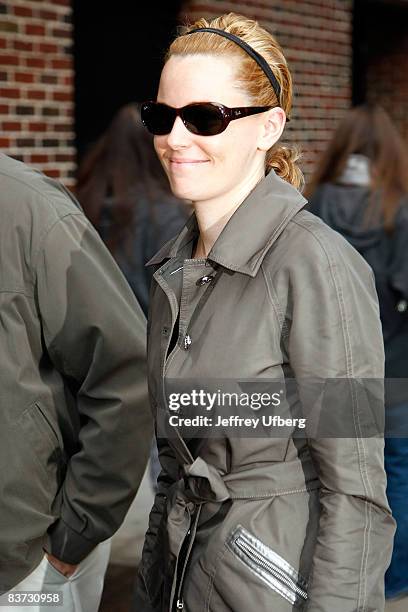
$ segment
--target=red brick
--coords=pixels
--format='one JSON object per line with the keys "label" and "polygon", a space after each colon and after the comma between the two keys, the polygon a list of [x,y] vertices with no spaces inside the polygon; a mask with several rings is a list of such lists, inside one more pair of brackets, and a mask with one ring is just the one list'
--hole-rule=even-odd
{"label": "red brick", "polygon": [[75,162],[75,155],[71,154],[57,154],[55,157],[56,162],[66,163],[71,162]]}
{"label": "red brick", "polygon": [[58,39],[65,38],[71,39],[71,32],[69,29],[55,28],[52,31],[53,38],[54,37]]}
{"label": "red brick", "polygon": [[5,88],[0,88],[0,97],[8,98],[17,99],[20,97],[20,90],[18,89],[12,88],[7,89]]}
{"label": "red brick", "polygon": [[73,97],[73,92],[54,92],[53,95],[53,100],[58,101],[64,102],[68,101],[72,101]]}
{"label": "red brick", "polygon": [[34,36],[41,36],[45,35],[45,26],[41,25],[33,24],[27,24],[25,28],[25,32],[27,35]]}
{"label": "red brick", "polygon": [[61,177],[61,171],[58,169],[46,169],[44,172],[45,174],[51,178],[55,178],[57,179]]}
{"label": "red brick", "polygon": [[11,65],[15,66],[19,65],[20,61],[19,62],[19,57],[15,55],[1,54],[0,55],[0,65],[2,66]]}
{"label": "red brick", "polygon": [[38,132],[43,132],[47,131],[48,125],[47,123],[43,122],[30,122],[28,126],[29,131]]}
{"label": "red brick", "polygon": [[13,41],[13,48],[16,50],[29,52],[33,51],[34,45],[30,42],[18,40],[17,41]]}
{"label": "red brick", "polygon": [[42,154],[32,154],[30,157],[30,163],[35,163],[33,164],[40,163],[38,164],[47,163],[48,160],[49,162],[49,156]]}
{"label": "red brick", "polygon": [[56,44],[44,43],[40,43],[38,46],[38,50],[42,53],[57,53],[58,51],[58,47]]}
{"label": "red brick", "polygon": [[22,125],[20,122],[6,121],[2,123],[2,130],[9,131],[20,131],[22,127]]}
{"label": "red brick", "polygon": [[39,10],[38,13],[38,17],[47,21],[55,21],[59,19],[59,14],[53,11],[45,10]]}
{"label": "red brick", "polygon": [[25,60],[25,64],[27,67],[40,68],[45,68],[46,63],[44,59],[40,58],[36,58],[32,57],[34,58],[28,58]]}
{"label": "red brick", "polygon": [[27,83],[33,83],[34,81],[34,75],[31,73],[15,73],[14,77],[16,82]]}
{"label": "red brick", "polygon": [[0,148],[7,148],[10,146],[11,140],[12,139],[8,138],[0,137]]}
{"label": "red brick", "polygon": [[26,94],[27,99],[43,100],[46,98],[46,94],[44,90],[28,90],[27,89]]}
{"label": "red brick", "polygon": [[4,104],[0,104],[0,114],[7,114],[9,111],[9,106]]}
{"label": "red brick", "polygon": [[72,68],[72,62],[71,60],[63,59],[56,59],[51,61],[51,64],[52,68],[57,69],[68,69]]}
{"label": "red brick", "polygon": [[3,38],[2,40],[0,37],[0,49],[5,49],[7,46],[7,41]]}
{"label": "red brick", "polygon": [[33,13],[32,9],[31,9],[27,7],[22,7],[18,6],[13,8],[13,12],[16,16],[25,17],[32,17]]}

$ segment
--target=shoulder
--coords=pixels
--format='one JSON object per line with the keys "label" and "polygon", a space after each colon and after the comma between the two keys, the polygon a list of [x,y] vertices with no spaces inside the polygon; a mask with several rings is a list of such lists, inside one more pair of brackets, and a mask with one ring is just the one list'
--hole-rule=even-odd
{"label": "shoulder", "polygon": [[39,171],[34,169],[23,163],[2,154],[0,158],[0,206],[3,219],[8,210],[13,212],[13,218],[20,217],[32,220],[34,216],[40,217],[43,224],[51,223],[70,214],[83,214],[74,196],[60,183],[46,176]]}
{"label": "shoulder", "polygon": [[323,220],[307,210],[303,209],[296,214],[288,224],[280,238],[268,254],[269,266],[273,267],[277,252],[283,254],[286,262],[286,266],[308,266],[315,268],[339,266],[339,267],[351,265],[367,272],[371,270],[366,262],[351,244],[338,232],[329,227]]}
{"label": "shoulder", "polygon": [[329,227],[320,219],[307,211],[301,211],[290,222],[281,236],[267,254],[263,263],[263,269],[266,281],[271,291],[276,291],[279,299],[283,303],[297,299],[299,304],[305,304],[308,300],[319,308],[328,303],[340,305],[345,308],[344,302],[346,298],[370,304],[370,308],[378,309],[373,271],[361,256],[340,234]]}

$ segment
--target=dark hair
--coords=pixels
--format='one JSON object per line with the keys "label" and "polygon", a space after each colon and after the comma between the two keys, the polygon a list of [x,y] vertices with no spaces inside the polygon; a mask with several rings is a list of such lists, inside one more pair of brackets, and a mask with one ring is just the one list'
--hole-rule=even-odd
{"label": "dark hair", "polygon": [[106,242],[113,253],[122,236],[133,220],[138,199],[143,198],[153,202],[165,193],[167,198],[171,197],[168,181],[154,150],[152,138],[142,124],[138,107],[134,104],[128,104],[119,110],[106,131],[85,156],[79,168],[76,194],[86,214],[95,227],[99,228],[104,206],[108,197],[111,201],[110,212],[112,216],[113,226],[112,234]]}
{"label": "dark hair", "polygon": [[[360,154],[366,156],[370,161],[371,184],[370,188],[372,195],[381,194],[381,202],[380,215],[382,212],[384,227],[388,232],[392,232],[394,228],[395,216],[398,210],[401,199],[408,194],[408,155],[403,141],[389,116],[383,108],[377,105],[364,104],[348,111],[344,119],[340,122],[328,147],[323,155],[305,193],[310,196],[320,184],[330,182],[334,183],[340,176],[345,168],[348,158],[352,154]],[[376,198],[371,198],[373,212]]]}

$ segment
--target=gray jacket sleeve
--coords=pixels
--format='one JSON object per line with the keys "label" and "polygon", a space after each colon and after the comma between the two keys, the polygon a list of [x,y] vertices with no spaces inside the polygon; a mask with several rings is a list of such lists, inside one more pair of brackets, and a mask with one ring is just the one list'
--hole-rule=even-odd
{"label": "gray jacket sleeve", "polygon": [[[386,498],[386,481],[383,462],[383,438],[374,434],[369,394],[364,387],[369,379],[377,390],[382,388],[384,353],[378,306],[371,269],[351,246],[334,233],[329,235],[324,228],[320,236],[305,237],[310,243],[310,253],[291,268],[291,307],[288,344],[289,360],[297,382],[306,416],[311,416],[316,404],[310,391],[318,379],[326,392],[319,395],[323,419],[315,437],[309,440],[309,448],[321,485],[320,501],[321,510],[318,534],[313,560],[307,612],[353,612],[360,610],[384,610],[384,574],[390,560],[395,525]],[[383,399],[380,395],[380,406],[383,411]]]}
{"label": "gray jacket sleeve", "polygon": [[77,408],[81,425],[79,436],[78,452],[71,456],[62,490],[61,518],[50,528],[47,550],[64,562],[77,564],[100,542],[110,537],[120,525],[141,481],[149,451],[152,432],[151,415],[148,406],[145,376],[145,320],[136,300],[112,258],[95,231],[79,210],[57,221],[42,240],[36,263],[36,291],[45,347],[56,369],[76,390]]}

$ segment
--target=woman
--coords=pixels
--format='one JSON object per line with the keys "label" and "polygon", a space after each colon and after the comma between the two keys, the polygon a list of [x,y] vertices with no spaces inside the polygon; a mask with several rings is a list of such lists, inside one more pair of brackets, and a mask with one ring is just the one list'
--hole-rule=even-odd
{"label": "woman", "polygon": [[[142,106],[142,120],[153,134],[156,151],[167,174],[174,195],[192,200],[195,212],[182,231],[149,262],[157,267],[152,284],[148,352],[151,402],[159,424],[171,422],[164,402],[173,383],[195,380],[204,387],[214,381],[253,381],[267,383],[293,377],[307,409],[311,379],[381,378],[383,374],[383,350],[377,302],[369,268],[356,251],[318,219],[302,210],[306,202],[296,188],[302,183],[295,154],[278,143],[291,107],[292,87],[287,63],[276,40],[254,21],[231,13],[209,22],[202,18],[171,44],[161,76],[157,100]],[[394,525],[386,500],[382,442],[378,438],[362,439],[356,421],[351,421],[353,432],[347,439],[313,439],[258,434],[239,439],[230,427],[226,436],[210,437],[202,432],[185,441],[177,427],[158,431],[159,454],[162,467],[139,574],[134,609],[152,612],[178,610],[289,612],[294,607],[333,612],[383,609],[383,577],[390,555]],[[353,415],[360,411],[354,396],[349,407]]]}
{"label": "woman", "polygon": [[406,501],[408,494],[408,391],[406,383],[408,376],[408,190],[408,158],[404,143],[386,112],[378,105],[362,105],[351,110],[339,125],[328,148],[318,166],[309,189],[312,194],[310,210],[343,235],[360,253],[373,268],[379,300],[385,348],[386,404],[386,421],[388,432],[385,447],[385,462],[388,480],[387,494],[397,525],[392,561],[385,578],[386,596],[391,599],[405,595],[404,602],[400,602],[401,610],[408,607],[408,520],[406,510]]}
{"label": "woman", "polygon": [[137,298],[145,314],[147,314],[149,289],[152,274],[145,264],[161,246],[171,238],[183,225],[188,215],[188,208],[170,193],[167,181],[153,148],[151,138],[142,125],[138,108],[135,104],[128,104],[120,109],[105,132],[84,158],[78,173],[77,196],[86,214],[92,222],[111,251]]}

